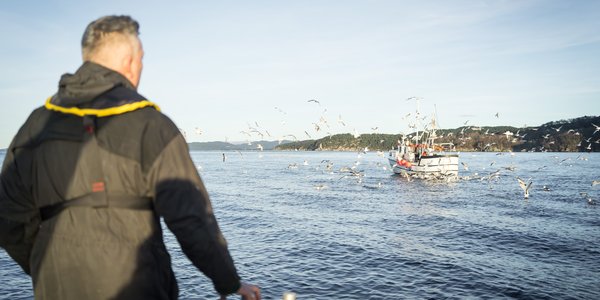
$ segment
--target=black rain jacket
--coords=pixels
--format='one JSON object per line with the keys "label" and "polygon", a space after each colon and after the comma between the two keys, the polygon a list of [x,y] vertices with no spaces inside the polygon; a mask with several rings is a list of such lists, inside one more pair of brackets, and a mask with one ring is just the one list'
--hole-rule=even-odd
{"label": "black rain jacket", "polygon": [[221,294],[235,293],[240,286],[240,280],[212,210],[208,194],[190,157],[186,142],[173,122],[159,111],[156,106],[139,95],[129,81],[117,72],[87,61],[73,74],[64,74],[60,80],[58,93],[49,99],[44,106],[33,111],[12,142],[6,154],[0,177],[0,246],[32,277],[36,299],[175,299],[178,295],[178,288],[171,266],[171,260],[164,243],[160,223],[160,217],[176,237],[183,251],[196,267],[212,280],[216,291]]}

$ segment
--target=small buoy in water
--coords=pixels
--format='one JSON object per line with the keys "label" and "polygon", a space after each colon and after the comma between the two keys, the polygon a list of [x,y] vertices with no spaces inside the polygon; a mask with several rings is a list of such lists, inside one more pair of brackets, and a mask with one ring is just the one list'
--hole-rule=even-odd
{"label": "small buoy in water", "polygon": [[296,294],[292,292],[284,292],[282,300],[296,300]]}

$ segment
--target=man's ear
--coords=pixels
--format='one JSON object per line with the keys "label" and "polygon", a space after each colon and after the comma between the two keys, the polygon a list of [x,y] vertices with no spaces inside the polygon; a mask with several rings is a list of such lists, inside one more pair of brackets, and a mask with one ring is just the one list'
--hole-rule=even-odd
{"label": "man's ear", "polygon": [[134,83],[135,85],[134,80],[135,75],[133,73],[133,55],[129,54],[127,54],[122,57],[120,65],[121,65],[121,72],[133,85]]}

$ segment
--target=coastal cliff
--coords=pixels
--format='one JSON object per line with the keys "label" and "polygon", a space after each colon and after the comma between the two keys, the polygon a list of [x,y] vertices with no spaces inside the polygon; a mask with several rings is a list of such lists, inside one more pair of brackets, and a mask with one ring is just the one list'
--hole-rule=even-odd
{"label": "coastal cliff", "polygon": [[[436,130],[438,138],[436,143],[451,143],[455,145],[457,151],[488,151],[492,152],[513,151],[529,151],[538,152],[542,151],[557,152],[600,152],[600,129],[595,125],[600,125],[600,116],[585,116],[580,118],[550,122],[537,127],[529,127],[519,128],[508,126],[465,126],[454,129],[442,129]],[[287,143],[276,146],[273,150],[301,150],[316,151],[320,150],[333,151],[361,151],[365,149],[380,151],[389,150],[396,146],[398,140],[408,136],[414,136],[415,133],[404,134],[363,134],[356,137],[351,134],[338,134],[324,137],[320,139],[299,141]]]}

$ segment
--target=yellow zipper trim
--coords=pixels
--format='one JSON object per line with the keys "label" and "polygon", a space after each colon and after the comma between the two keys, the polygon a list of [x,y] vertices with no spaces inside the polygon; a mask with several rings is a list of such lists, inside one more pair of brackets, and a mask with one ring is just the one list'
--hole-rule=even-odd
{"label": "yellow zipper trim", "polygon": [[98,117],[104,117],[121,114],[129,112],[146,107],[152,107],[159,111],[161,110],[157,105],[149,101],[144,100],[115,107],[108,108],[102,109],[85,109],[74,107],[70,107],[68,108],[59,106],[51,103],[51,97],[46,100],[45,107],[46,109],[63,113],[76,115],[82,117],[88,115],[92,115]]}

